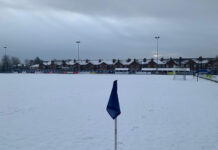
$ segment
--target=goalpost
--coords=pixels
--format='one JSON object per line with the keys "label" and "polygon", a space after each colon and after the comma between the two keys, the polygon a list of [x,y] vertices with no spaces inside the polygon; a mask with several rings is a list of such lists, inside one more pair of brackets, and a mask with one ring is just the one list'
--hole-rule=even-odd
{"label": "goalpost", "polygon": [[189,68],[188,68],[174,67],[173,71],[174,75],[173,79],[175,80],[176,79],[181,79],[186,80],[186,76],[188,71],[189,71]]}

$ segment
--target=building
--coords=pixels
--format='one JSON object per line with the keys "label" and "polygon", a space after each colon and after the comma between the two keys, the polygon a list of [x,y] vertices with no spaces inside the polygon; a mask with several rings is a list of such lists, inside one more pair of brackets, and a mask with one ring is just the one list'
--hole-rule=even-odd
{"label": "building", "polygon": [[116,59],[108,60],[104,60],[100,59],[96,60],[87,60],[89,59],[83,60],[59,60],[45,61],[33,67],[32,65],[30,69],[40,69],[41,71],[48,70],[54,72],[68,71],[77,72],[86,72],[107,73],[114,73],[116,68],[128,68],[128,71],[133,73],[141,71],[143,67],[145,71],[146,69],[144,68],[150,68],[146,70],[152,70],[152,72],[155,70],[160,72],[164,70],[159,68],[189,68],[191,72],[201,69],[209,69],[214,68],[214,65],[218,63],[216,62],[214,58],[201,58],[203,57],[195,58],[183,58],[181,57],[177,58],[162,58],[158,60],[152,58],[150,59],[131,59],[129,58],[125,60]]}

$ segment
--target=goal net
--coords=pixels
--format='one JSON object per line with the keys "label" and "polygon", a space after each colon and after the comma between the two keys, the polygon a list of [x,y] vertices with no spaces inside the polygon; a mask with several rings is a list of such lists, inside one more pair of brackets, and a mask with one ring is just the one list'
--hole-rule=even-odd
{"label": "goal net", "polygon": [[173,79],[176,80],[174,79],[179,79],[186,80],[186,76],[188,71],[189,71],[189,68],[183,68],[175,67],[173,70],[174,75]]}

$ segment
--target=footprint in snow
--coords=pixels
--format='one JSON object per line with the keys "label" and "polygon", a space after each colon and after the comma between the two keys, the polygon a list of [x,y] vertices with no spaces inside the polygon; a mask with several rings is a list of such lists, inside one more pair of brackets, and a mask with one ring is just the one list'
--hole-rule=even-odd
{"label": "footprint in snow", "polygon": [[95,138],[93,137],[85,137],[81,139],[85,140],[91,140]]}
{"label": "footprint in snow", "polygon": [[136,126],[133,126],[131,129],[131,131],[134,131],[138,129],[140,127]]}

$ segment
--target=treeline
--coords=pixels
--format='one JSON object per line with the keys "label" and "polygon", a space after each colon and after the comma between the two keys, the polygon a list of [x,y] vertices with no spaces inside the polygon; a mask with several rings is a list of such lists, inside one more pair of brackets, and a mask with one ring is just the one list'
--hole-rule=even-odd
{"label": "treeline", "polygon": [[15,70],[19,68],[20,69],[27,69],[32,65],[39,64],[41,64],[39,63],[43,61],[38,57],[37,57],[34,59],[26,59],[24,62],[24,63],[17,57],[11,56],[11,57],[7,55],[5,55],[1,58],[0,65],[0,72],[5,72],[5,73],[14,71]]}

